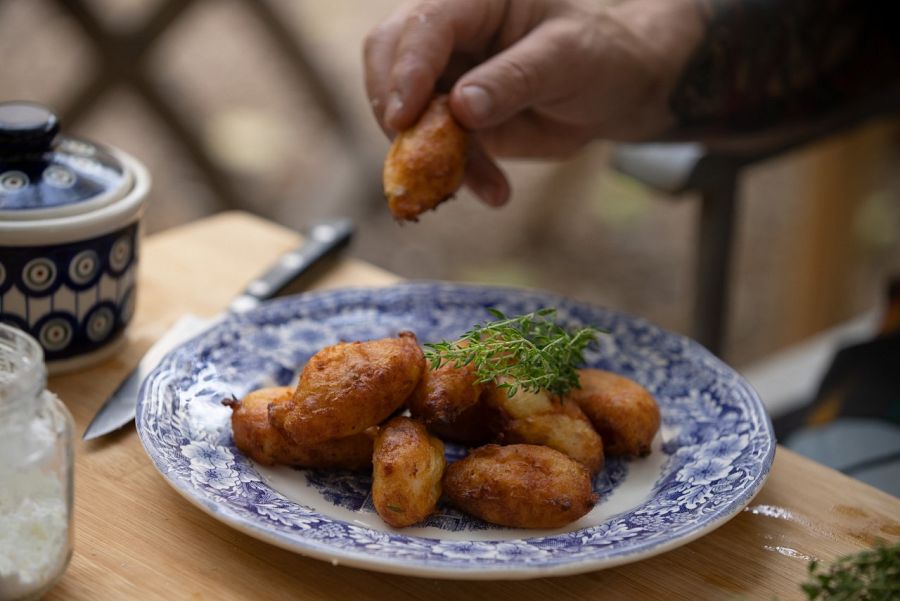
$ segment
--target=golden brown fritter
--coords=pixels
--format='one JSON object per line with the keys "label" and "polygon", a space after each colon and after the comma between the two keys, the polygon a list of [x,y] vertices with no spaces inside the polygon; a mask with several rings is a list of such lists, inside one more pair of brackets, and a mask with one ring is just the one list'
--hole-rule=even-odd
{"label": "golden brown fritter", "polygon": [[290,387],[272,387],[253,391],[240,400],[227,400],[223,402],[232,409],[231,419],[234,442],[238,449],[255,461],[267,465],[292,463],[294,456],[292,452],[293,443],[268,423],[268,404],[290,401],[294,390]]}
{"label": "golden brown fritter", "polygon": [[632,380],[611,372],[595,369],[579,369],[580,389],[571,390],[566,397],[577,403],[588,417],[603,440],[606,455],[646,456],[650,453],[652,441],[660,427],[660,413],[657,403],[648,390]]}
{"label": "golden brown fritter", "polygon": [[590,421],[575,403],[570,401],[562,401],[556,411],[535,414],[509,421],[503,429],[500,439],[503,443],[527,443],[547,446],[563,453],[586,466],[592,475],[596,474],[603,468],[604,462],[603,441],[592,425]]}
{"label": "golden brown fritter", "polygon": [[[545,389],[538,392],[529,391],[519,388],[514,396],[509,396],[506,387],[497,386],[489,391],[485,397],[486,401],[503,413],[505,420],[521,418],[542,413],[552,412],[556,410],[554,401]],[[501,378],[499,384],[505,383]]]}
{"label": "golden brown fritter", "polygon": [[232,408],[232,427],[234,440],[238,449],[255,461],[267,465],[280,464],[325,469],[329,468],[359,470],[371,467],[374,438],[377,432],[375,428],[344,438],[325,441],[313,446],[303,446],[297,445],[268,422],[268,406],[290,402],[294,391],[291,387],[273,387],[253,391],[240,400],[229,400],[224,403]]}
{"label": "golden brown fritter", "polygon": [[533,392],[520,389],[510,398],[505,388],[498,387],[489,391],[485,396],[487,404],[498,409],[502,417],[497,441],[505,443],[523,443],[543,445],[553,448],[584,464],[592,474],[598,473],[604,465],[604,450],[603,441],[589,420],[576,404],[554,399],[547,391]]}
{"label": "golden brown fritter", "polygon": [[340,343],[324,348],[313,356],[304,368],[292,401],[270,406],[269,421],[298,445],[311,446],[326,440],[351,436],[381,422],[402,406],[417,384],[425,368],[425,359],[413,333],[403,332],[398,337],[362,342]]}
{"label": "golden brown fritter", "polygon": [[415,125],[396,136],[385,159],[383,174],[383,187],[389,208],[395,219],[415,221],[420,214],[435,207],[453,195],[461,185],[464,177],[468,139],[466,133],[455,120],[451,114],[446,96],[436,96]]}
{"label": "golden brown fritter", "polygon": [[494,384],[479,383],[474,368],[471,364],[457,367],[450,363],[446,363],[435,370],[426,369],[417,387],[407,402],[412,417],[424,423],[429,430],[446,440],[470,446],[477,446],[489,442],[495,434],[498,413],[482,400],[482,396],[486,389]]}
{"label": "golden brown fritter", "polygon": [[429,435],[424,425],[407,417],[395,417],[382,428],[376,440],[373,461],[372,497],[376,510],[385,522],[394,527],[405,527],[421,522],[433,512],[441,494],[441,483],[446,465],[443,442]]}
{"label": "golden brown fritter", "polygon": [[488,445],[474,450],[465,458],[449,465],[444,478],[444,493],[459,508],[483,520],[500,525],[523,528],[558,528],[574,521],[588,513],[597,501],[592,491],[590,475],[585,467],[562,453],[544,446],[521,444],[508,446]]}

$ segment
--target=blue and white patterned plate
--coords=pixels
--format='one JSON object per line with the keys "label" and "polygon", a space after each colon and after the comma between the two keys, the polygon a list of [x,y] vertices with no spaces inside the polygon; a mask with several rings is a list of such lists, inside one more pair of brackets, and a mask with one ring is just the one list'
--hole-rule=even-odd
{"label": "blue and white patterned plate", "polygon": [[[763,485],[773,459],[775,444],[771,423],[758,396],[740,376],[698,344],[643,321],[547,293],[512,289],[435,283],[413,283],[388,288],[343,290],[303,295],[271,302],[243,315],[233,315],[169,355],[144,383],[139,398],[136,423],[143,445],[161,473],[187,499],[216,518],[252,536],[296,552],[340,564],[409,575],[465,579],[526,578],[579,573],[639,560],[687,543],[720,526],[746,506]],[[235,449],[230,430],[230,411],[219,402],[232,395],[239,397],[258,387],[290,384],[309,357],[324,346],[343,340],[367,340],[412,329],[422,342],[451,339],[478,322],[489,320],[488,307],[519,315],[542,307],[557,307],[560,320],[569,325],[589,324],[609,331],[587,356],[588,365],[621,373],[643,384],[655,395],[661,407],[662,425],[649,458],[630,461],[611,461],[593,483],[603,499],[589,514],[565,528],[549,531],[516,530],[488,525],[443,505],[425,524],[402,530],[391,529],[375,515],[369,495],[370,476],[344,472],[309,471],[257,466]],[[463,451],[449,446],[450,460]]]}

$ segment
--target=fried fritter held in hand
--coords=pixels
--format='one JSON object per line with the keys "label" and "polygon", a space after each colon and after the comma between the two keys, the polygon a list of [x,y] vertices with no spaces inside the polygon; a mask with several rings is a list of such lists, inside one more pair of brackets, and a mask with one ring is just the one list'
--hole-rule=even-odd
{"label": "fried fritter held in hand", "polygon": [[416,124],[396,136],[385,159],[383,174],[383,185],[389,208],[395,219],[415,221],[421,213],[432,209],[455,194],[463,182],[468,141],[466,133],[454,119],[450,111],[446,95],[434,98]]}
{"label": "fried fritter held in hand", "polygon": [[588,417],[603,440],[605,450],[608,455],[645,456],[651,452],[651,444],[660,426],[660,413],[656,401],[647,389],[632,380],[611,372],[595,369],[579,369],[580,389],[571,390],[566,397],[577,403]]}
{"label": "fried fritter held in hand", "polygon": [[301,446],[296,444],[268,422],[268,405],[280,405],[291,401],[294,391],[292,387],[272,387],[253,391],[240,400],[229,400],[222,402],[233,409],[231,420],[234,440],[238,449],[255,461],[267,465],[277,464],[326,469],[330,468],[356,470],[370,468],[372,460],[374,438],[377,432],[375,428],[343,438],[325,441],[313,446]]}
{"label": "fried fritter held in hand", "polygon": [[402,406],[417,384],[425,368],[425,359],[413,333],[403,332],[398,337],[362,342],[340,343],[324,348],[313,356],[303,369],[298,386],[290,402],[271,406],[269,413],[270,422],[295,442],[304,446],[314,445],[326,440],[351,436],[380,423]]}
{"label": "fried fritter held in hand", "polygon": [[461,509],[488,522],[517,528],[558,528],[577,520],[589,512],[596,502],[587,468],[562,453],[544,446],[520,444],[507,446],[489,445],[474,450],[465,458],[450,465],[447,469],[443,485],[446,496]]}
{"label": "fried fritter held in hand", "polygon": [[421,522],[433,512],[441,494],[441,483],[446,465],[443,442],[429,435],[424,425],[407,417],[396,417],[387,423],[381,430],[376,440],[373,461],[372,497],[377,512],[385,522],[394,527],[405,527]]}
{"label": "fried fritter held in hand", "polygon": [[488,392],[485,398],[488,405],[496,408],[502,416],[498,439],[502,443],[523,443],[547,446],[563,453],[586,466],[592,475],[598,473],[604,465],[604,442],[587,417],[575,403],[556,400],[546,391],[533,392],[520,389],[511,398],[505,388],[497,387]]}
{"label": "fried fritter held in hand", "polygon": [[429,430],[445,440],[471,446],[482,445],[492,440],[498,423],[498,412],[488,405],[482,398],[487,390],[493,387],[493,383],[479,383],[473,364],[457,367],[449,362],[436,369],[427,369],[407,404],[413,418],[423,422]]}

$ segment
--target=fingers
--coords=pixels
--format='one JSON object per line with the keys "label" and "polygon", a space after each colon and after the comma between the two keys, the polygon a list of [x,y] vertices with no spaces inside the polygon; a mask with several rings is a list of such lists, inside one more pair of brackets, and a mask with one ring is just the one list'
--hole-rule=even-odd
{"label": "fingers", "polygon": [[388,75],[392,69],[396,48],[404,23],[403,15],[399,12],[385,21],[369,34],[364,43],[363,55],[365,82],[366,90],[372,110],[379,124],[384,128],[384,115],[386,107],[390,81]]}
{"label": "fingers", "polygon": [[495,162],[485,151],[479,142],[473,140],[469,150],[468,160],[466,169],[465,184],[481,201],[490,206],[499,207],[507,204],[510,194],[510,186],[506,177]]}
{"label": "fingers", "polygon": [[481,130],[499,125],[520,112],[538,103],[558,97],[573,85],[571,71],[565,67],[573,60],[577,60],[577,56],[570,56],[564,46],[566,37],[553,22],[547,22],[505,50],[468,72],[455,84],[450,97],[451,110],[465,127],[474,130]]}
{"label": "fingers", "polygon": [[398,39],[390,75],[389,89],[386,101],[385,123],[394,130],[401,130],[410,127],[425,108],[434,91],[435,84],[448,63],[454,45],[454,31],[445,14],[431,4],[421,4],[407,16],[404,27]]}
{"label": "fingers", "polygon": [[488,45],[501,25],[508,0],[461,0],[447,1],[427,0],[405,6],[370,34],[365,43],[365,63],[366,85],[376,116],[389,129],[400,130],[411,126],[424,109],[428,100],[434,92],[435,85],[455,51],[468,52],[482,49]]}

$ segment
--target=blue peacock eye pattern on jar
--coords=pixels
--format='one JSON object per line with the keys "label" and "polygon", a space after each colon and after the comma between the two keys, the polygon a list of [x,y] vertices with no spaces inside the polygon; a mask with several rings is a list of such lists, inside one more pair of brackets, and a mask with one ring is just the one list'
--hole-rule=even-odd
{"label": "blue peacock eye pattern on jar", "polygon": [[[48,153],[41,157],[32,157],[11,162],[0,155],[0,211],[39,210],[76,205],[96,198],[117,189],[126,179],[126,174],[115,158],[107,152],[85,143],[63,138],[57,151]],[[71,152],[72,148],[79,152]]]}
{"label": "blue peacock eye pattern on jar", "polygon": [[102,342],[107,340],[115,324],[116,318],[116,306],[110,303],[105,303],[95,307],[90,312],[84,322],[85,335],[91,340],[95,342]]}
{"label": "blue peacock eye pattern on jar", "polygon": [[64,167],[56,165],[53,165],[46,168],[42,174],[42,181],[46,184],[55,188],[64,189],[70,188],[75,184],[77,177],[72,171]]}
{"label": "blue peacock eye pattern on jar", "polygon": [[109,265],[112,271],[117,275],[121,273],[127,268],[131,261],[133,242],[131,237],[125,235],[118,238],[113,244],[109,256]]}
{"label": "blue peacock eye pattern on jar", "polygon": [[53,286],[56,281],[57,271],[55,263],[47,257],[39,257],[29,261],[22,270],[22,282],[26,291],[37,293],[44,292]]}
{"label": "blue peacock eye pattern on jar", "polygon": [[40,341],[46,352],[47,360],[51,361],[93,351],[119,334],[132,317],[134,309],[136,267],[138,258],[136,252],[137,223],[90,240],[50,246],[30,247],[0,247],[0,320],[24,330]]}
{"label": "blue peacock eye pattern on jar", "polygon": [[100,271],[100,260],[95,250],[88,249],[78,253],[69,263],[69,277],[73,284],[80,286],[87,286],[94,282],[96,277]]}
{"label": "blue peacock eye pattern on jar", "polygon": [[26,173],[18,170],[13,170],[0,174],[0,190],[7,192],[16,192],[27,187],[30,181]]}
{"label": "blue peacock eye pattern on jar", "polygon": [[64,314],[51,313],[40,319],[35,328],[38,340],[47,352],[57,352],[62,351],[70,345],[75,334],[76,326],[71,316]]}

